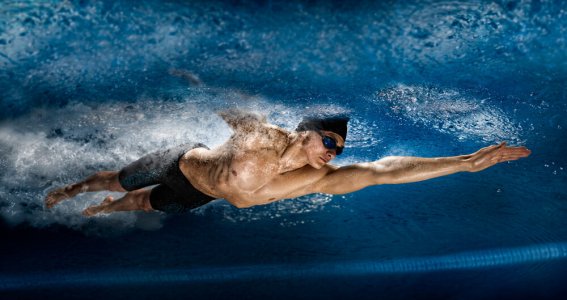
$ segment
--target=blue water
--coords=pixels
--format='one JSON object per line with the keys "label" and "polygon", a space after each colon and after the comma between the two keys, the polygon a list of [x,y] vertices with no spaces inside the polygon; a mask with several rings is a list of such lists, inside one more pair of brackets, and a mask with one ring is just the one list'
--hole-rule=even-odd
{"label": "blue water", "polygon": [[[566,293],[567,263],[567,138],[567,2],[556,1],[284,1],[5,1],[0,5],[0,297],[51,298],[237,298],[488,299],[559,299]],[[533,154],[527,159],[502,164],[479,173],[462,173],[418,183],[370,187],[349,195],[312,195],[241,210],[220,199],[184,215],[122,213],[86,218],[79,213],[88,206],[101,201],[108,193],[85,194],[45,211],[42,200],[48,190],[83,178],[98,170],[117,169],[146,153],[194,140],[215,147],[228,138],[231,132],[214,112],[231,106],[264,113],[272,123],[292,130],[306,112],[349,112],[351,120],[345,153],[334,163],[342,165],[394,155],[434,157],[471,153],[482,147],[502,141],[529,147]]]}

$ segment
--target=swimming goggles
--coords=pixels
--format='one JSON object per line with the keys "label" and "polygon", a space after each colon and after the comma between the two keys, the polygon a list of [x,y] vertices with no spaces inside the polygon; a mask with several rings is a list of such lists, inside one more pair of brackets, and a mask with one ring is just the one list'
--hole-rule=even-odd
{"label": "swimming goggles", "polygon": [[341,147],[337,146],[337,144],[336,140],[331,137],[326,135],[320,134],[321,135],[323,144],[325,148],[330,150],[334,150],[336,151],[336,155],[340,155],[343,151],[344,147]]}

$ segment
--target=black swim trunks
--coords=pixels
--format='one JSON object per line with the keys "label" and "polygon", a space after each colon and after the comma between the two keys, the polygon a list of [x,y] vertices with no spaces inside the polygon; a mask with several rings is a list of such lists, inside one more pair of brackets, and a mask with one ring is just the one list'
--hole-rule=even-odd
{"label": "black swim trunks", "polygon": [[196,143],[185,144],[166,150],[151,153],[128,165],[121,170],[119,174],[119,181],[122,187],[128,191],[136,190],[147,186],[159,184],[151,190],[150,199],[150,203],[153,209],[163,211],[167,213],[182,213],[186,211],[203,205],[215,199],[194,188],[184,175],[179,168],[179,159],[188,151],[192,149],[201,147],[209,149],[204,144]]}

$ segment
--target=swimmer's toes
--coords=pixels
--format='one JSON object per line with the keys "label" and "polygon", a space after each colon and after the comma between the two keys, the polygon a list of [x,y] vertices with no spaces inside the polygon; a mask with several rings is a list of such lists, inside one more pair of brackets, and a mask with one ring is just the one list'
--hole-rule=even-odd
{"label": "swimmer's toes", "polygon": [[49,195],[47,196],[46,196],[45,200],[44,200],[46,208],[50,209],[53,206],[53,202],[52,197],[51,199]]}
{"label": "swimmer's toes", "polygon": [[82,215],[87,216],[87,217],[95,215],[97,213],[96,208],[96,206],[90,206],[82,211]]}
{"label": "swimmer's toes", "polygon": [[102,203],[102,205],[111,203],[114,200],[112,196],[109,196],[105,197],[105,198]]}
{"label": "swimmer's toes", "polygon": [[67,198],[68,198],[67,194],[59,190],[56,190],[51,192],[46,196],[45,201],[46,206],[48,209],[53,207],[54,206],[59,202]]}

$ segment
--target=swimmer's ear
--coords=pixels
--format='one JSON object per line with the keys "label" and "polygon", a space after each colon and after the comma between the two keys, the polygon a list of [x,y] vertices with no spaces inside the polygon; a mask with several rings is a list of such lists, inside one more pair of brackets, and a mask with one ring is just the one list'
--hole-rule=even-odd
{"label": "swimmer's ear", "polygon": [[267,120],[265,116],[261,114],[253,112],[249,112],[237,109],[230,109],[228,110],[220,111],[216,113],[229,125],[229,126],[236,130],[241,128],[245,125],[247,129],[252,125],[257,125],[260,123],[267,123]]}

